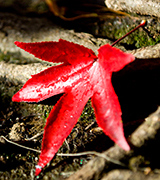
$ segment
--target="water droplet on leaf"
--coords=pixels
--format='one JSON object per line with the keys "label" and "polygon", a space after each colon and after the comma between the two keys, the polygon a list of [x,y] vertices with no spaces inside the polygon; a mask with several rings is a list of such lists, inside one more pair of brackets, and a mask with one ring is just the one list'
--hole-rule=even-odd
{"label": "water droplet on leaf", "polygon": [[62,76],[61,79],[64,83],[65,82],[67,81],[69,77],[65,76]]}

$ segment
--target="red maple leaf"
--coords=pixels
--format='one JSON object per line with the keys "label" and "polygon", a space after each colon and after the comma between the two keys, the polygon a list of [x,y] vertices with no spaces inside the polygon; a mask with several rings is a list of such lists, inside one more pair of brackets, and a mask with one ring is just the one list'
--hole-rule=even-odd
{"label": "red maple leaf", "polygon": [[91,97],[92,104],[98,125],[102,128],[105,134],[109,136],[112,140],[125,150],[129,150],[130,148],[124,136],[121,115],[121,110],[117,95],[115,93],[111,81],[112,72],[118,71],[126,65],[134,60],[134,56],[130,54],[125,53],[118,49],[113,47],[108,44],[101,46],[98,50],[98,58],[93,51],[80,45],[60,39],[59,42],[43,42],[31,43],[15,42],[15,44],[26,51],[43,60],[56,63],[61,62],[62,64],[55,66],[53,66],[35,75],[25,83],[22,89],[15,94],[12,99],[14,101],[38,102],[57,94],[64,93],[63,95],[53,108],[48,117],[47,120],[43,137],[41,153],[39,159],[38,165],[36,167],[36,175],[38,175],[43,167],[50,161],[61,146],[65,139],[70,133],[79,118],[86,103]]}

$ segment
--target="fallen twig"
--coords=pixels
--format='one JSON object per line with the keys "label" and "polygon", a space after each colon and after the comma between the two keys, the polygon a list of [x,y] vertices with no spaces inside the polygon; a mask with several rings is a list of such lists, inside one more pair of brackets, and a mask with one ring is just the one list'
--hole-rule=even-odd
{"label": "fallen twig", "polygon": [[2,138],[7,142],[16,146],[26,149],[40,153],[42,151],[38,150],[28,147],[24,146],[9,140],[5,137],[4,136],[0,136],[0,138]]}
{"label": "fallen twig", "polygon": [[[99,153],[95,151],[86,151],[88,152],[74,153],[57,153],[58,156],[69,156],[71,157],[78,156],[91,155],[95,155],[103,158],[107,160],[108,161],[113,162],[111,163],[117,164],[123,166],[125,166],[125,164],[121,163],[121,162],[110,158],[101,153]],[[41,151],[36,149],[35,149],[22,145],[19,144],[9,140],[5,137],[4,136],[0,136],[0,138],[2,138],[7,142],[16,146],[32,151],[36,152],[41,153]]]}

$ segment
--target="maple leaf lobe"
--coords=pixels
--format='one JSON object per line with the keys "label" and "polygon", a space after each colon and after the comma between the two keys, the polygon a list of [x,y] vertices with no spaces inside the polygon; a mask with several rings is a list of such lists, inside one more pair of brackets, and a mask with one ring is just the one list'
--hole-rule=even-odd
{"label": "maple leaf lobe", "polygon": [[136,58],[131,54],[129,54],[122,51],[121,50],[111,46],[112,45],[107,44],[102,46],[98,49],[99,55],[98,53],[98,58],[101,59],[100,63],[102,63],[105,68],[106,66],[107,70],[107,71],[114,72],[121,70],[122,68],[134,60]]}
{"label": "maple leaf lobe", "polygon": [[49,62],[58,63],[74,64],[77,63],[78,60],[80,64],[81,57],[82,59],[83,57],[83,62],[84,64],[86,60],[86,63],[92,59],[97,58],[93,51],[81,45],[76,44],[65,40],[59,39],[59,41],[57,42],[50,41],[46,42],[42,42],[28,43],[15,41],[15,45],[32,54],[36,57],[38,58]]}

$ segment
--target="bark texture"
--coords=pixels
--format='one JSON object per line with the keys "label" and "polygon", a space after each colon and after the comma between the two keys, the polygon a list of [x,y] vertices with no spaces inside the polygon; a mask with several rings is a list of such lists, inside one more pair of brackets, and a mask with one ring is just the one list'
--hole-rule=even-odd
{"label": "bark texture", "polygon": [[115,10],[126,11],[126,12],[137,13],[145,15],[151,15],[155,16],[160,17],[160,1],[158,0],[131,0],[133,1],[127,0],[105,0],[105,3],[107,7]]}
{"label": "bark texture", "polygon": [[144,173],[140,172],[134,172],[130,170],[114,170],[110,172],[100,180],[156,180],[160,179],[160,175],[155,173],[153,174],[154,173],[146,175]]}

